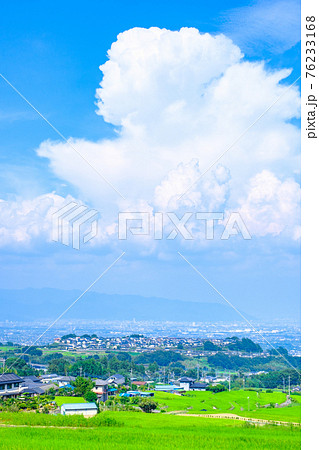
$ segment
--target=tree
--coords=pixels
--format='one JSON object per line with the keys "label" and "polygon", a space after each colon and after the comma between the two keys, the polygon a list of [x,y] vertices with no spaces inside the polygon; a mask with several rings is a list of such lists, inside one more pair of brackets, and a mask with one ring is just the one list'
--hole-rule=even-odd
{"label": "tree", "polygon": [[152,362],[154,363],[149,364],[148,369],[150,372],[154,373],[158,372],[159,368],[158,364],[156,362]]}
{"label": "tree", "polygon": [[47,390],[47,395],[53,397],[54,399],[55,393],[55,389],[52,387]]}
{"label": "tree", "polygon": [[50,354],[49,354],[44,357],[44,361],[50,362],[50,361],[55,359],[59,359],[63,358],[63,357],[62,353],[55,352]]}
{"label": "tree", "polygon": [[172,351],[168,351],[158,350],[157,351],[150,353],[144,353],[136,358],[135,362],[137,363],[146,364],[155,362],[160,366],[168,366],[170,363],[180,361],[184,359],[180,353]]}
{"label": "tree", "polygon": [[195,378],[196,380],[197,375],[197,371],[194,367],[194,369],[189,369],[185,372],[185,376],[192,378]]}
{"label": "tree", "polygon": [[66,359],[62,358],[58,358],[60,359],[55,359],[51,360],[48,367],[49,373],[55,373],[59,375],[65,375],[69,368],[69,363]]}
{"label": "tree", "polygon": [[6,359],[5,365],[8,371],[9,367],[11,372],[12,371],[16,372],[18,376],[36,375],[37,372],[30,366],[27,364],[25,360],[21,358],[19,360],[15,357],[11,357]]}
{"label": "tree", "polygon": [[118,354],[117,355],[117,359],[120,361],[131,361],[131,355],[127,352],[123,352]]}
{"label": "tree", "polygon": [[77,376],[82,373],[88,376],[97,377],[101,376],[106,375],[106,370],[105,366],[103,366],[99,360],[95,360],[95,358],[90,358],[90,357],[86,359],[80,359],[75,362],[69,369],[69,373],[74,376]]}
{"label": "tree", "polygon": [[288,350],[281,346],[276,349],[272,349],[274,348],[268,350],[269,354],[277,356],[281,355],[285,357],[288,357],[289,355]]}
{"label": "tree", "polygon": [[235,336],[231,338],[231,342],[226,346],[231,350],[233,350],[246,352],[261,353],[262,349],[260,345],[255,343],[251,340],[248,338],[242,338],[242,340],[241,340],[237,337]]}
{"label": "tree", "polygon": [[212,342],[210,341],[205,341],[204,344],[204,350],[207,351],[212,351],[217,350],[220,348]]}
{"label": "tree", "polygon": [[35,356],[42,356],[43,353],[42,350],[41,350],[36,347],[33,346],[29,347],[23,347],[22,349],[22,353],[27,353],[28,355]]}
{"label": "tree", "polygon": [[72,339],[76,338],[76,335],[74,334],[68,334],[61,337],[62,342],[63,340]]}
{"label": "tree", "polygon": [[150,413],[157,408],[158,404],[158,403],[153,400],[149,398],[142,398],[139,403],[139,405],[142,410],[147,413]]}
{"label": "tree", "polygon": [[78,396],[83,396],[94,387],[94,384],[91,379],[87,379],[83,377],[77,377],[73,384],[75,388],[74,390],[74,394]]}
{"label": "tree", "polygon": [[97,394],[93,392],[90,389],[89,392],[88,390],[84,396],[85,400],[88,402],[96,402],[97,400]]}
{"label": "tree", "polygon": [[206,389],[214,393],[223,392],[221,391],[226,391],[226,387],[225,386],[221,384],[218,384],[214,386],[211,385]]}

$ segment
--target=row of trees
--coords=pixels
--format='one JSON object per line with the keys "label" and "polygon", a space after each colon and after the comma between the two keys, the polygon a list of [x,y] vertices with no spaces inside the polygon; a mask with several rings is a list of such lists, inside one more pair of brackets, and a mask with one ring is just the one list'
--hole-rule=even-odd
{"label": "row of trees", "polygon": [[267,371],[278,370],[286,368],[289,366],[288,361],[296,368],[300,368],[300,358],[298,357],[285,356],[285,358],[280,357],[277,353],[273,355],[267,357],[263,357],[245,358],[235,355],[228,355],[223,352],[218,352],[214,355],[207,358],[208,364],[216,368],[222,368],[230,370],[243,370],[258,371],[262,370]]}

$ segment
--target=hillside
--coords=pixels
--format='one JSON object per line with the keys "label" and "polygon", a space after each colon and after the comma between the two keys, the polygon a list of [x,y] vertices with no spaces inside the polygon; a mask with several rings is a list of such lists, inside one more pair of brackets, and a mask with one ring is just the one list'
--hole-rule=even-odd
{"label": "hillside", "polygon": [[[228,322],[239,321],[240,317],[230,306],[217,303],[209,303],[202,301],[190,302],[153,297],[145,297],[134,295],[113,295],[94,292],[87,292],[64,317],[68,319],[127,320],[178,321],[182,322],[203,321],[219,321]],[[1,317],[6,320],[15,321],[29,321],[43,319],[51,319],[62,312],[80,295],[81,291],[72,290],[72,291],[45,288],[43,289],[0,290],[0,302],[2,306]],[[246,318],[250,316],[245,313]]]}

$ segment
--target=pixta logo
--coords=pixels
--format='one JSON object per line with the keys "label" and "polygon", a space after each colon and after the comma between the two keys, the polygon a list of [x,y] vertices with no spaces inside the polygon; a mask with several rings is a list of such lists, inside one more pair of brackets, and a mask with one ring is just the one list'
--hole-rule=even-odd
{"label": "pixta logo", "polygon": [[75,249],[79,250],[81,245],[86,243],[97,235],[98,227],[97,217],[99,213],[95,210],[91,209],[84,205],[80,205],[75,202],[71,202],[63,207],[53,214],[53,229],[52,238],[54,241],[62,243],[64,245],[73,247]]}
{"label": "pixta logo", "polygon": [[[192,221],[192,224],[201,221],[203,227],[204,235],[206,240],[213,240],[215,236],[214,231],[215,224],[219,221],[223,228],[223,231],[220,237],[221,240],[228,240],[231,236],[238,235],[246,240],[250,240],[251,236],[241,216],[238,212],[234,212],[230,213],[226,221],[223,212],[186,212],[180,218],[174,212],[156,212],[152,214],[148,212],[120,212],[118,218],[118,235],[120,240],[124,240],[128,239],[128,234],[133,235],[138,235],[151,236],[156,240],[160,240],[164,239],[171,240],[175,239],[179,235],[182,239],[189,240],[195,239],[191,231],[192,226],[188,226]],[[164,227],[164,220],[166,224]]]}

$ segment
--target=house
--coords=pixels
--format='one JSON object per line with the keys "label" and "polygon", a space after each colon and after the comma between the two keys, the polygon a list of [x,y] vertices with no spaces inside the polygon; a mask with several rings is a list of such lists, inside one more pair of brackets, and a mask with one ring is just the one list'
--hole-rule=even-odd
{"label": "house", "polygon": [[129,391],[122,393],[119,394],[120,397],[135,397],[140,396],[140,392],[139,391],[135,391],[131,390],[132,391]]}
{"label": "house", "polygon": [[33,375],[29,375],[24,377],[23,378],[24,382],[28,383],[32,382],[33,383],[39,383],[41,382],[40,378],[37,377]]}
{"label": "house", "polygon": [[47,372],[48,368],[48,365],[46,365],[35,363],[29,363],[29,364],[33,369],[40,370],[44,372]]}
{"label": "house", "polygon": [[120,397],[153,397],[154,395],[154,393],[153,392],[149,392],[131,391],[127,391],[127,392],[119,394]]}
{"label": "house", "polygon": [[45,390],[39,378],[35,376],[31,375],[29,376],[25,376],[23,379],[22,388],[22,392],[23,394],[27,394],[31,396],[41,395],[45,393]]}
{"label": "house", "polygon": [[52,383],[53,384],[47,383],[44,384],[41,384],[41,389],[45,391],[46,392],[50,390],[51,389],[55,390],[56,392],[59,388],[56,384]]}
{"label": "house", "polygon": [[116,395],[118,391],[118,389],[116,388],[108,388],[108,395]]}
{"label": "house", "polygon": [[197,382],[193,379],[188,377],[181,377],[179,380],[179,386],[185,390],[186,391],[191,391],[206,390],[208,384],[204,383]]}
{"label": "house", "polygon": [[27,394],[31,396],[32,397],[39,395],[41,395],[45,393],[45,390],[41,387],[38,385],[41,383],[31,383],[22,387],[22,395],[25,394]]}
{"label": "house", "polygon": [[107,384],[112,384],[116,386],[116,387],[125,383],[125,378],[124,376],[119,374],[116,374],[111,376],[106,380],[107,382]]}
{"label": "house", "polygon": [[21,394],[23,379],[13,373],[6,373],[1,375],[0,376],[0,396],[4,398],[15,397],[16,397]]}
{"label": "house", "polygon": [[156,385],[154,389],[155,391],[168,392],[177,392],[185,390],[179,386],[168,384],[169,385],[165,385],[161,384],[163,385]]}
{"label": "house", "polygon": [[63,387],[69,385],[76,380],[76,378],[72,376],[59,376],[56,381],[58,382],[59,387]]}
{"label": "house", "polygon": [[154,395],[154,393],[152,392],[141,392],[139,393],[140,397],[153,397]]}
{"label": "house", "polygon": [[59,375],[55,374],[49,374],[47,375],[42,375],[40,379],[42,383],[57,383],[58,381],[61,377]]}
{"label": "house", "polygon": [[190,386],[195,380],[192,378],[186,377],[182,377],[178,380],[179,382],[179,386],[185,390],[185,391],[189,391],[190,390]]}
{"label": "house", "polygon": [[75,388],[75,387],[70,384],[66,384],[58,388],[60,389],[69,390],[73,391]]}
{"label": "house", "polygon": [[61,414],[64,415],[82,415],[85,417],[91,417],[97,414],[98,410],[98,409],[95,403],[72,403],[68,404],[63,404],[61,407]]}
{"label": "house", "polygon": [[192,384],[191,382],[190,389],[192,391],[205,391],[207,387],[207,385],[206,383],[194,382]]}
{"label": "house", "polygon": [[211,384],[214,384],[216,381],[216,377],[207,375],[207,376],[201,378],[201,381]]}
{"label": "house", "polygon": [[96,380],[95,381],[95,385],[92,389],[92,392],[96,393],[99,401],[106,401],[108,398],[108,384],[106,380],[98,379]]}
{"label": "house", "polygon": [[147,383],[144,381],[134,381],[131,383],[137,386],[145,386]]}
{"label": "house", "polygon": [[290,390],[293,392],[301,392],[301,387],[298,385],[294,387]]}

